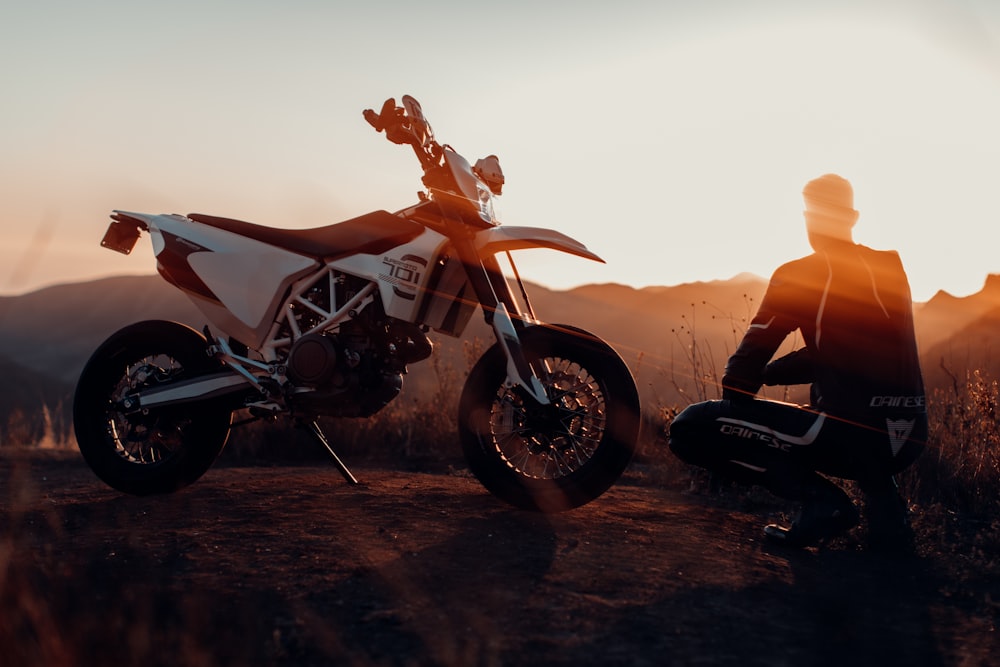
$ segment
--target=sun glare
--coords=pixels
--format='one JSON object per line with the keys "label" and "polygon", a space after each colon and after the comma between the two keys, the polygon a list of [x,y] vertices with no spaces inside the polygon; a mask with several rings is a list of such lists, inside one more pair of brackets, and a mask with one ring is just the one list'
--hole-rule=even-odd
{"label": "sun glare", "polygon": [[[559,289],[594,282],[618,282],[639,287],[729,278],[745,271],[766,277],[776,265],[806,250],[798,198],[800,185],[820,173],[839,172],[854,182],[862,216],[857,231],[858,242],[901,251],[919,301],[942,289],[961,295],[975,292],[998,266],[990,250],[1000,239],[993,185],[1000,179],[1000,141],[994,127],[1000,104],[992,24],[969,21],[960,6],[934,15],[930,5],[903,10],[797,10],[780,15],[738,10],[720,17],[627,5],[617,13],[576,15],[573,31],[548,34],[540,24],[525,30],[485,79],[467,78],[475,70],[444,47],[421,51],[428,67],[448,74],[436,79],[404,75],[378,57],[342,72],[336,64],[320,78],[334,83],[316,86],[323,47],[333,64],[347,44],[267,46],[251,62],[269,62],[263,78],[251,77],[235,59],[158,47],[125,61],[102,48],[89,55],[100,73],[66,82],[56,70],[44,69],[45,97],[12,91],[14,105],[5,111],[18,136],[0,134],[7,164],[0,164],[8,240],[0,254],[13,267],[36,233],[14,234],[47,224],[52,237],[31,271],[0,276],[0,292],[11,293],[51,282],[54,276],[90,276],[109,267],[97,243],[111,208],[225,215],[286,227],[322,225],[380,208],[398,209],[414,201],[420,172],[406,151],[377,141],[360,117],[360,110],[407,92],[419,96],[440,139],[474,156],[498,153],[508,178],[502,205],[504,224],[553,227],[578,238],[608,261],[604,266],[532,256],[525,258],[525,277]],[[54,204],[59,211],[53,227],[40,212]],[[519,29],[512,19],[501,26],[513,39]],[[279,35],[290,36],[293,20],[285,16]],[[364,12],[350,17],[358,30],[367,24]],[[31,114],[31,99],[46,103],[45,111]],[[131,257],[128,273],[149,258]]]}

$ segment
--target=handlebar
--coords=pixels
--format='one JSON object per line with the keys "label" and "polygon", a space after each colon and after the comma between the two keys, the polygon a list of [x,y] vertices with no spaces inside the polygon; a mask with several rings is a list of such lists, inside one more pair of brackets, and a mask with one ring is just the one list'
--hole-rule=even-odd
{"label": "handlebar", "polygon": [[393,120],[397,118],[401,119],[404,110],[396,106],[394,98],[389,98],[383,104],[380,113],[376,114],[372,109],[368,109],[364,110],[363,115],[366,120],[378,133],[389,127]]}
{"label": "handlebar", "polygon": [[383,104],[379,113],[371,109],[364,109],[363,118],[378,132],[384,131],[387,139],[396,144],[407,144],[412,147],[425,171],[440,165],[443,152],[442,148],[433,138],[433,134],[416,100],[409,96],[403,96],[404,107],[397,106],[394,98],[387,99]]}

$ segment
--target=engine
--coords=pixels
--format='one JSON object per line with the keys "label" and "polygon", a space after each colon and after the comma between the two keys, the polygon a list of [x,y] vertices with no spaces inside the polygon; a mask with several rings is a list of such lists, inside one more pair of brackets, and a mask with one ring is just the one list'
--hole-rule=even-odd
{"label": "engine", "polygon": [[293,386],[288,399],[295,408],[322,415],[342,417],[365,417],[375,413],[396,397],[402,389],[402,376],[406,371],[406,365],[427,358],[432,352],[432,344],[417,325],[393,321],[375,323],[366,320],[363,316],[344,324],[336,333],[314,333],[301,336],[291,347],[286,362],[286,373]]}
{"label": "engine", "polygon": [[286,366],[286,372],[289,378],[297,385],[315,387],[327,385],[333,381],[337,368],[337,352],[336,343],[333,337],[322,334],[309,334],[300,338],[291,348]]}

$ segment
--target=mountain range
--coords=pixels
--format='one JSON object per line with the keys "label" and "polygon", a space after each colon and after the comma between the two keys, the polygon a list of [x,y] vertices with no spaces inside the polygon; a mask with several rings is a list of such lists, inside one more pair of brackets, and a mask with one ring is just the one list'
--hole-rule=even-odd
{"label": "mountain range", "polygon": [[[646,404],[662,406],[682,405],[699,398],[716,396],[715,382],[759,303],[767,284],[763,278],[743,273],[731,279],[638,289],[618,284],[591,284],[560,292],[532,284],[527,285],[531,305],[538,318],[547,322],[572,324],[591,331],[609,341],[625,359],[635,375]],[[117,277],[50,287],[18,296],[0,297],[0,365],[8,382],[0,391],[0,407],[19,403],[11,398],[30,385],[38,396],[68,395],[91,352],[110,334],[125,325],[144,319],[171,319],[202,329],[205,320],[187,297],[155,275]],[[994,336],[1000,329],[1000,275],[989,275],[979,293],[958,298],[942,291],[925,303],[914,304],[915,325],[928,387],[949,390],[972,370],[983,369],[993,377],[1000,377],[1000,355],[992,352]],[[464,373],[466,365],[462,340],[432,333],[439,361]],[[413,397],[434,389],[438,380],[432,363],[412,366],[403,392]],[[480,316],[476,316],[463,338],[493,342]],[[792,339],[785,347],[797,347]]]}

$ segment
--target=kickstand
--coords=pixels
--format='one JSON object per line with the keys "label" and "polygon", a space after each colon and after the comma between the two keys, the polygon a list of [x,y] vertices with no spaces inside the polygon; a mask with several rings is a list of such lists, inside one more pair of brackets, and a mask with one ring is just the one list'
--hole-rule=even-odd
{"label": "kickstand", "polygon": [[338,456],[329,443],[316,421],[301,422],[300,425],[311,433],[327,451],[332,458],[336,466],[346,480],[353,485],[357,485],[359,482]]}

